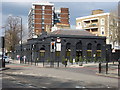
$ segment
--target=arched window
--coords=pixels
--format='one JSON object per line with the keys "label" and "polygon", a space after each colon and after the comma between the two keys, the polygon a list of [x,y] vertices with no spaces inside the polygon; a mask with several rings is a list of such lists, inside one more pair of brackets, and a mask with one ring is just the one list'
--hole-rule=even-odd
{"label": "arched window", "polygon": [[66,45],[66,50],[69,50],[71,46],[70,42],[69,44],[68,42]]}
{"label": "arched window", "polygon": [[101,44],[97,44],[96,50],[97,49],[96,53],[96,57],[101,57]]}
{"label": "arched window", "polygon": [[76,61],[79,61],[80,59],[81,56],[82,58],[82,43],[80,42],[79,41],[76,45]]}
{"label": "arched window", "polygon": [[87,50],[92,50],[92,44],[90,42],[87,46]]}
{"label": "arched window", "polygon": [[46,49],[42,48],[40,50],[40,57],[45,57],[45,50]]}
{"label": "arched window", "polygon": [[87,57],[92,57],[92,44],[90,42],[87,46]]}
{"label": "arched window", "polygon": [[71,45],[72,44],[68,43],[66,45],[66,57],[70,57]]}
{"label": "arched window", "polygon": [[101,25],[104,25],[105,23],[105,18],[102,18],[101,21]]}
{"label": "arched window", "polygon": [[76,45],[76,50],[82,50],[82,43],[80,42],[79,41]]}
{"label": "arched window", "polygon": [[101,44],[97,44],[97,50],[101,50]]}

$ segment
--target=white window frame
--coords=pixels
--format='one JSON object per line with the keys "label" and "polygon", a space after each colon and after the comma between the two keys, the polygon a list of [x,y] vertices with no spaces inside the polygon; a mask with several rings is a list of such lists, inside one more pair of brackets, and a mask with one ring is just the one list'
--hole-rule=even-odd
{"label": "white window frame", "polygon": [[81,22],[78,22],[78,26],[81,26]]}
{"label": "white window frame", "polygon": [[86,27],[86,23],[84,21],[84,27]]}
{"label": "white window frame", "polygon": [[105,18],[101,18],[100,23],[102,24],[100,25],[105,25]]}
{"label": "white window frame", "polygon": [[[106,35],[105,34],[105,27],[101,27],[101,36],[102,35]],[[104,34],[102,34],[103,31],[104,33]]]}
{"label": "white window frame", "polygon": [[42,6],[42,10],[45,10],[45,6]]}

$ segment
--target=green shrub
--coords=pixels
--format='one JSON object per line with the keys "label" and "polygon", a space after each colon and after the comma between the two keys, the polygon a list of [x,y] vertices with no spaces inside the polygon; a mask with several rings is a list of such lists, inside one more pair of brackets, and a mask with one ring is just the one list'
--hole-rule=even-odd
{"label": "green shrub", "polygon": [[64,62],[69,60],[63,56],[62,59],[62,64],[64,64],[66,63]]}
{"label": "green shrub", "polygon": [[76,62],[80,61],[79,60],[79,57],[76,56],[75,61]]}
{"label": "green shrub", "polygon": [[47,62],[50,62],[50,58],[49,59],[48,57]]}
{"label": "green shrub", "polygon": [[91,62],[91,58],[89,58],[88,57],[87,62]]}
{"label": "green shrub", "polygon": [[79,58],[80,63],[81,62],[83,62],[84,61],[81,55]]}
{"label": "green shrub", "polygon": [[73,61],[71,57],[70,58],[69,62],[73,64]]}
{"label": "green shrub", "polygon": [[65,64],[65,57],[63,55],[62,60],[62,64]]}

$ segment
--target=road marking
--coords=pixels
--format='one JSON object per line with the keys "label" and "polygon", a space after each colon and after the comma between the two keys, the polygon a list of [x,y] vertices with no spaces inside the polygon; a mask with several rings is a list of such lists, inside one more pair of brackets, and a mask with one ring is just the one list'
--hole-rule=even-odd
{"label": "road marking", "polygon": [[86,88],[83,86],[75,86],[75,88]]}
{"label": "road marking", "polygon": [[52,84],[50,83],[44,83],[47,84]]}
{"label": "road marking", "polygon": [[44,88],[48,88],[46,87],[41,87]]}
{"label": "road marking", "polygon": [[51,76],[56,78],[58,76]]}
{"label": "road marking", "polygon": [[20,72],[20,74],[23,74],[23,72]]}
{"label": "road marking", "polygon": [[71,80],[73,78],[65,78]]}

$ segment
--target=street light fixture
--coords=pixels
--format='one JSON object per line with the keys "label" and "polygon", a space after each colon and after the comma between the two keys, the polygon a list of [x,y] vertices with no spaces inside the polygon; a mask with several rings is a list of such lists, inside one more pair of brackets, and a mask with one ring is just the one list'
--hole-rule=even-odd
{"label": "street light fixture", "polygon": [[22,56],[22,17],[16,16],[21,19],[21,31],[20,35],[21,41],[20,46],[21,50],[20,57],[20,62],[21,64]]}
{"label": "street light fixture", "polygon": [[[2,31],[1,44],[2,54],[2,58],[1,62],[2,60],[1,64],[2,64],[0,67],[5,67],[5,61],[4,57],[5,53],[5,31],[4,33],[2,29]],[[1,27],[4,28],[6,27]]]}

